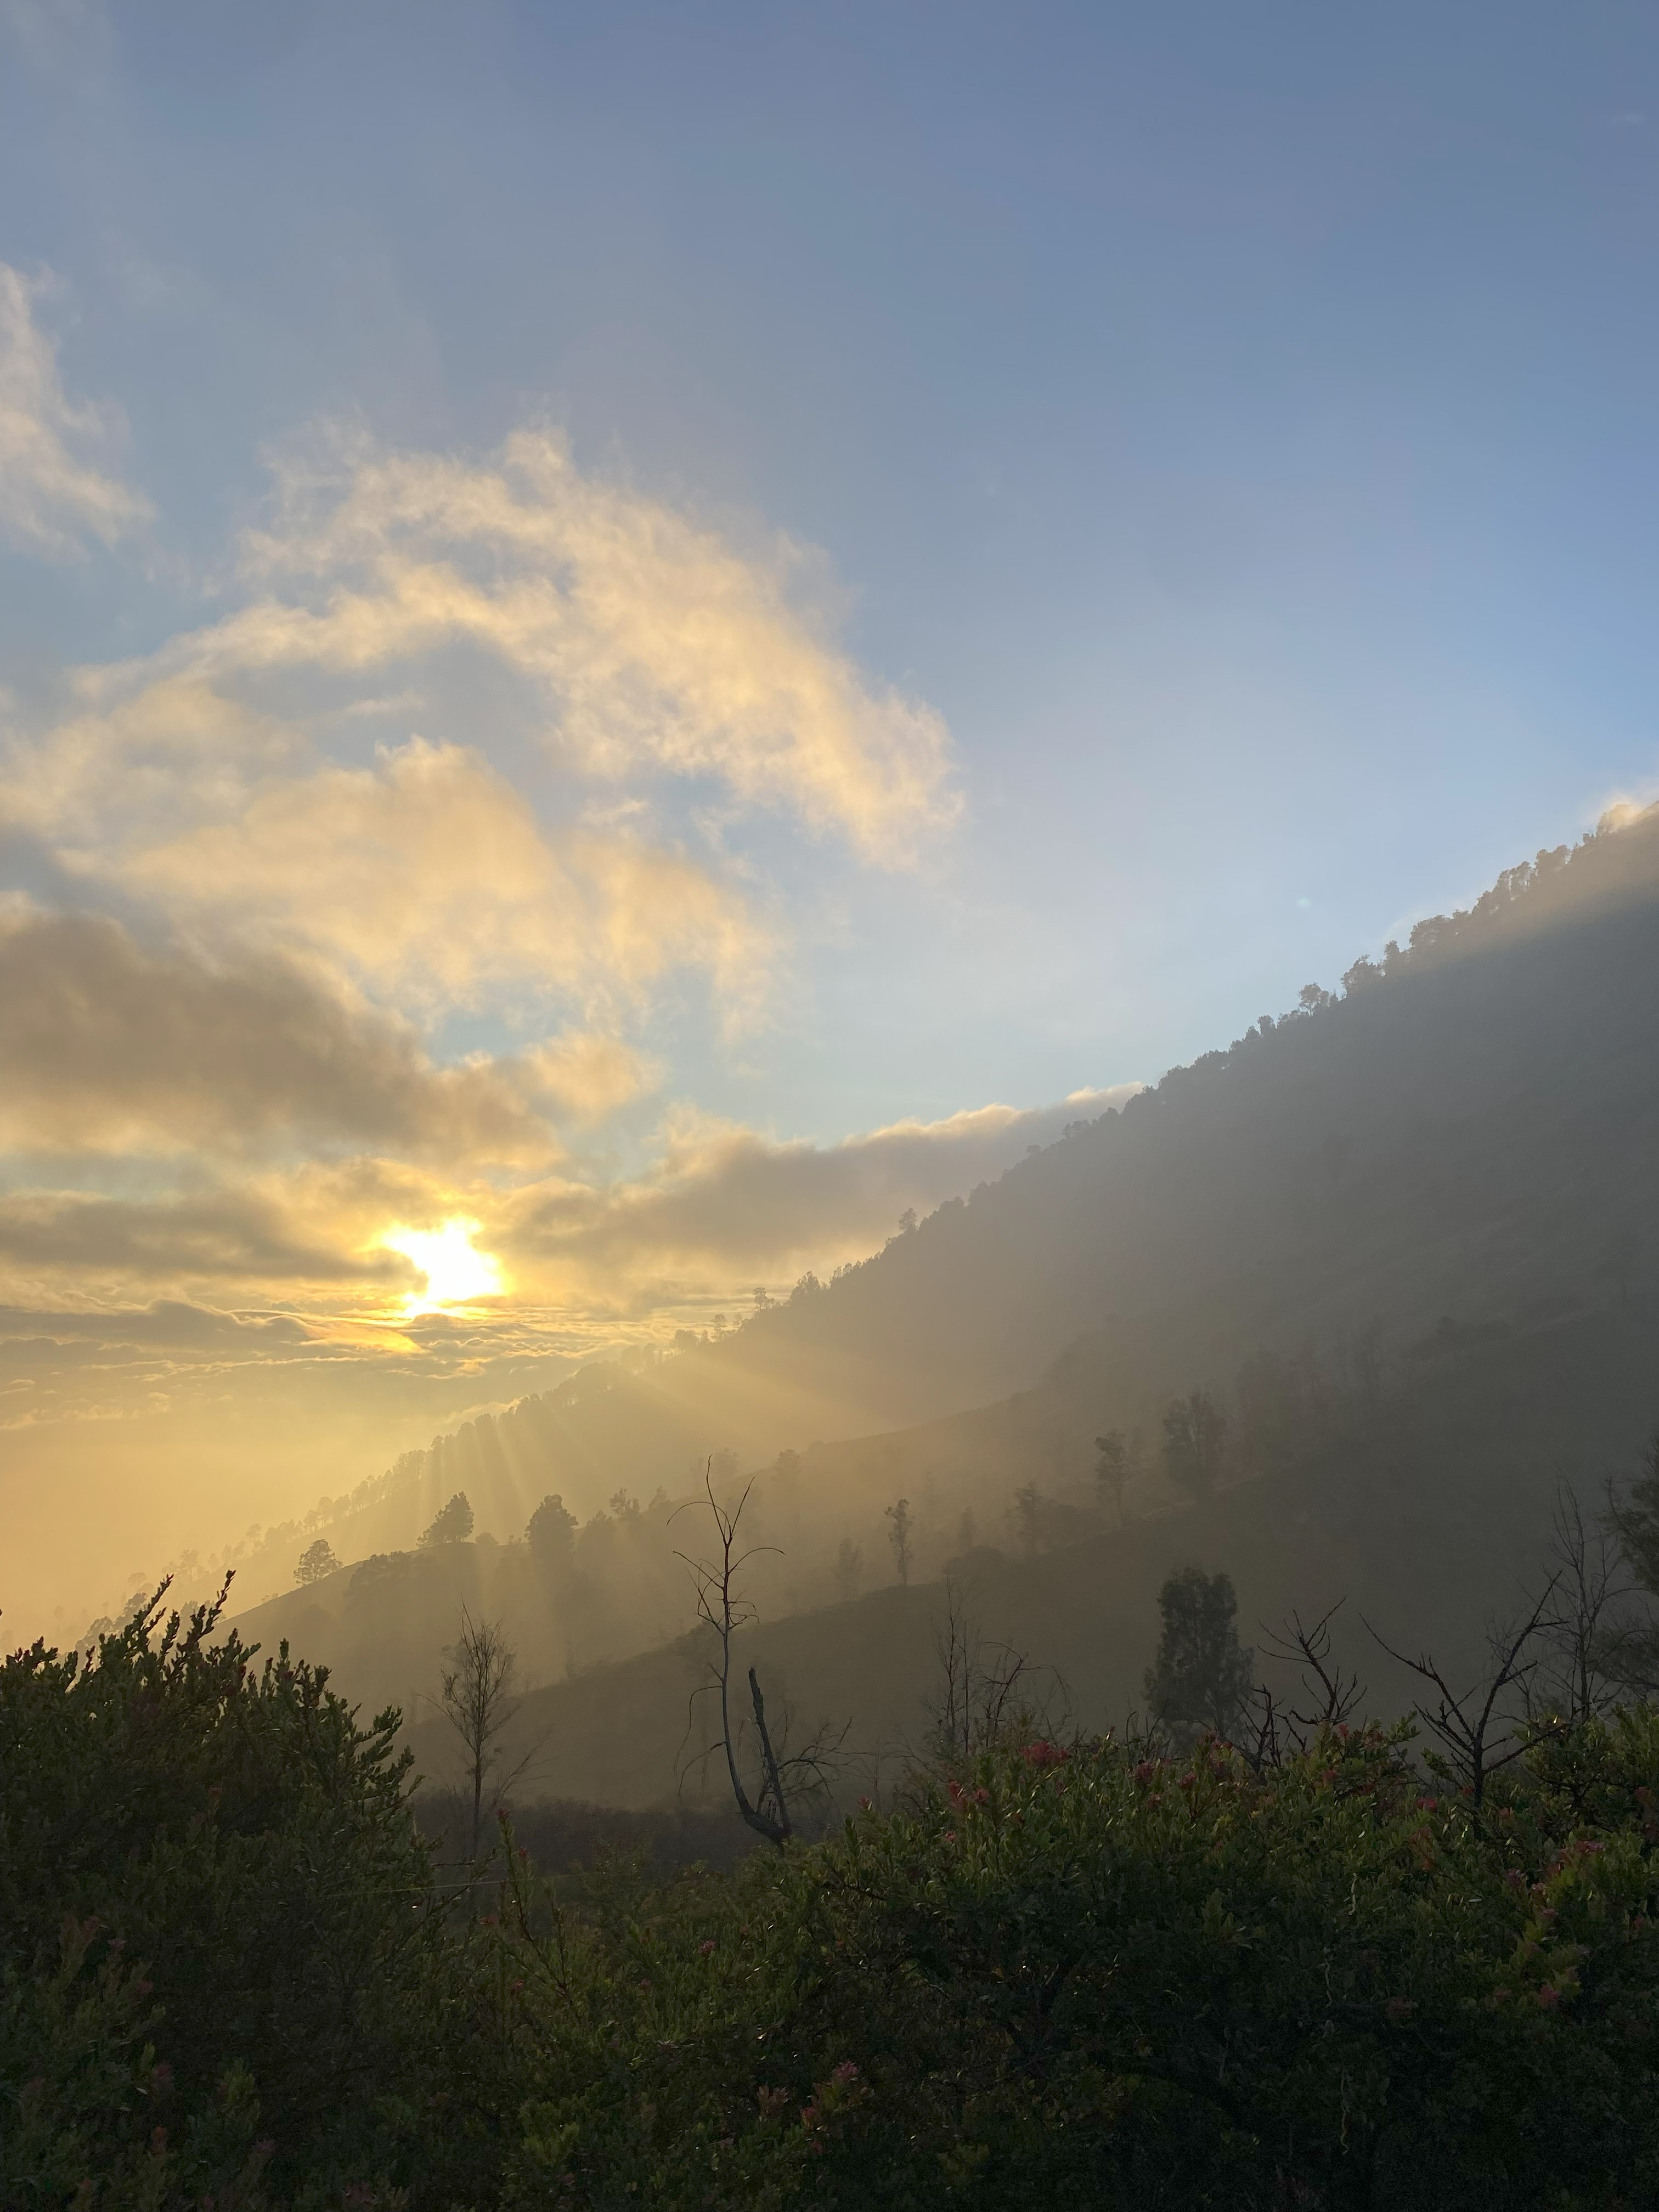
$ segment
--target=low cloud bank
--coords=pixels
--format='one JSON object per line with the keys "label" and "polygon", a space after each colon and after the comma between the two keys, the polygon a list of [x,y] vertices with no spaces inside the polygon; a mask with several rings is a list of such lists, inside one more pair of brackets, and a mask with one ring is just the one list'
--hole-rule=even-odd
{"label": "low cloud bank", "polygon": [[823,1265],[865,1253],[893,1231],[905,1209],[924,1212],[1003,1172],[1030,1148],[1054,1140],[1067,1123],[1121,1107],[1141,1086],[1129,1084],[1075,1095],[1054,1107],[1024,1110],[997,1103],[929,1123],[907,1121],[833,1145],[772,1141],[750,1129],[690,1118],[671,1130],[660,1162],[647,1177],[602,1188],[574,1183],[547,1186],[523,1194],[507,1215],[502,1247],[511,1267],[552,1283],[606,1274],[720,1274],[745,1269],[773,1278],[799,1265]]}

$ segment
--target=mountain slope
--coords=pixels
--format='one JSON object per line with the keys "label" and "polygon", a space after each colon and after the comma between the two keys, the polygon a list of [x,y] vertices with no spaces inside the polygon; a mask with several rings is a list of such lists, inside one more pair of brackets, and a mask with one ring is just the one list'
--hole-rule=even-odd
{"label": "mountain slope", "polygon": [[[1338,1602],[1338,1653],[1370,1686],[1369,1710],[1396,1713],[1411,1704],[1413,1684],[1368,1632],[1368,1621],[1401,1650],[1431,1650],[1459,1680],[1475,1680],[1485,1668],[1486,1629],[1544,1583],[1558,1478],[1567,1481],[1593,1516],[1606,1481],[1628,1479],[1659,1417],[1659,1375],[1653,1355],[1659,1297],[1504,1332],[1464,1331],[1446,1350],[1424,1355],[1408,1392],[1389,1401],[1368,1426],[1285,1459],[1203,1502],[1154,1512],[1120,1529],[1066,1534],[1028,1559],[981,1548],[951,1565],[981,1631],[1023,1651],[1082,1726],[1114,1727],[1135,1704],[1158,1638],[1157,1590],[1170,1571],[1194,1563],[1234,1577],[1243,1640],[1258,1644],[1294,1610],[1309,1620]],[[792,1704],[799,1724],[850,1722],[843,1795],[869,1789],[903,1746],[921,1742],[937,1671],[934,1640],[946,1609],[942,1580],[882,1587],[851,1601],[767,1616],[739,1640],[739,1666],[758,1665],[771,1711]],[[704,1658],[696,1637],[684,1634],[654,1650],[544,1686],[528,1697],[514,1724],[508,1759],[536,1743],[542,1749],[523,1790],[631,1807],[722,1802],[723,1773],[695,1764],[708,1724],[689,1724],[688,1701]],[[428,1704],[410,1708],[410,1739],[422,1772],[444,1785],[459,1765],[454,1738]],[[847,1480],[851,1447],[836,1447],[836,1479]],[[534,1636],[523,1613],[511,1626]],[[678,1619],[690,1626],[689,1590]]]}
{"label": "mountain slope", "polygon": [[[720,1342],[652,1360],[600,1366],[410,1456],[379,1492],[327,1529],[341,1558],[405,1547],[453,1489],[466,1489],[483,1529],[510,1538],[548,1490],[586,1515],[617,1492],[684,1493],[692,1463],[726,1448],[746,1467],[828,1440],[934,1420],[1031,1387],[1063,1348],[1083,1387],[1049,1407],[1048,1441],[1012,1444],[1006,1484],[1063,1466],[1077,1479],[1100,1425],[1156,1425],[1163,1402],[1196,1381],[1220,1382],[1262,1349],[1341,1364],[1345,1346],[1398,1352],[1449,1313],[1466,1324],[1522,1324],[1573,1303],[1614,1301],[1650,1279],[1659,1239],[1659,809],[1507,874],[1468,914],[1423,924],[1377,968],[1358,963],[1340,998],[1310,992],[1308,1006],[1170,1076],[1121,1111],[1085,1124],[821,1288],[810,1283]],[[271,1559],[249,1580],[257,1596],[292,1567]],[[893,1496],[913,1459],[892,1444]]]}

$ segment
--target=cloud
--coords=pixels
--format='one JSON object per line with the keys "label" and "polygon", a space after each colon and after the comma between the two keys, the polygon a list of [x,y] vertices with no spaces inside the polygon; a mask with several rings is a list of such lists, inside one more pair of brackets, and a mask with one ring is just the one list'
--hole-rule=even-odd
{"label": "cloud", "polygon": [[670,1125],[662,1157],[649,1176],[607,1188],[551,1182],[504,1203],[501,1215],[501,1247],[522,1277],[539,1279],[550,1294],[627,1277],[657,1279],[675,1272],[707,1278],[751,1271],[775,1278],[804,1263],[817,1265],[864,1253],[892,1231],[905,1207],[927,1211],[1017,1163],[1029,1147],[1054,1140],[1066,1123],[1120,1106],[1140,1087],[1133,1084],[1075,1096],[1058,1106],[1030,1111],[994,1104],[928,1124],[910,1120],[831,1146],[770,1141],[752,1130],[688,1115]]}
{"label": "cloud", "polygon": [[[356,447],[312,474],[282,472],[273,526],[248,547],[246,605],[136,661],[82,669],[68,679],[72,708],[47,728],[14,737],[0,778],[0,826],[36,841],[52,869],[146,906],[166,931],[226,951],[327,966],[340,995],[354,989],[424,1022],[459,1006],[525,1024],[526,1001],[605,1033],[641,1016],[670,978],[691,970],[708,976],[726,1030],[751,1025],[767,1006],[787,940],[780,901],[725,844],[737,817],[757,807],[787,811],[813,832],[840,831],[864,859],[903,865],[955,817],[948,734],[933,710],[865,678],[796,599],[805,556],[784,542],[744,552],[657,501],[577,470],[558,438],[522,432],[485,464]],[[426,733],[369,746],[366,720],[419,708]],[[672,801],[683,817],[678,837],[656,823]]]}
{"label": "cloud", "polygon": [[267,597],[179,646],[180,659],[208,676],[303,667],[359,675],[460,644],[482,649],[532,685],[568,762],[610,781],[647,772],[719,781],[738,804],[789,809],[813,831],[841,831],[866,860],[902,866],[957,817],[948,731],[936,710],[890,686],[870,683],[789,594],[806,561],[787,540],[749,556],[660,502],[576,469],[562,437],[526,429],[510,438],[491,465],[358,446],[281,472],[276,524],[247,545],[250,576],[290,586],[289,598]]}
{"label": "cloud", "polygon": [[317,1341],[312,1330],[295,1317],[284,1315],[240,1315],[163,1298],[141,1307],[76,1310],[25,1309],[0,1305],[0,1340],[88,1344],[95,1348],[113,1346],[157,1346],[195,1352],[268,1351],[273,1348],[311,1346]]}
{"label": "cloud", "polygon": [[0,1146],[38,1152],[242,1153],[343,1142],[457,1160],[546,1164],[560,1150],[548,1122],[551,1115],[586,1115],[596,1083],[620,1098],[640,1071],[626,1048],[589,1036],[549,1042],[523,1059],[478,1057],[456,1066],[434,1066],[408,1024],[341,1000],[313,975],[273,957],[212,965],[185,950],[149,951],[112,919],[15,908],[0,915]]}
{"label": "cloud", "polygon": [[202,825],[132,854],[118,878],[174,914],[218,917],[246,936],[307,946],[403,1002],[427,1007],[471,1001],[492,987],[512,985],[594,1000],[634,999],[674,967],[702,966],[730,1003],[748,1007],[763,991],[772,948],[740,896],[684,855],[626,837],[544,832],[523,798],[473,750],[416,740],[380,748],[368,768],[333,767],[274,783],[254,796],[235,819]]}
{"label": "cloud", "polygon": [[0,262],[0,531],[31,549],[60,557],[81,551],[88,537],[108,545],[149,518],[151,509],[142,495],[84,459],[84,449],[108,438],[114,422],[110,410],[70,400],[61,385],[53,343],[36,324],[33,302],[40,288],[9,264]]}
{"label": "cloud", "polygon": [[423,1016],[505,994],[571,999],[590,1010],[610,1003],[641,1007],[651,988],[677,969],[708,975],[730,1025],[747,1024],[764,1006],[777,951],[777,929],[737,886],[680,850],[615,829],[544,828],[523,795],[475,748],[421,739],[378,746],[368,765],[318,764],[294,728],[183,678],[167,678],[102,711],[70,717],[41,745],[19,747],[0,789],[0,820],[43,842],[72,878],[117,885],[198,934],[323,959],[337,973]]}
{"label": "cloud", "polygon": [[408,1269],[388,1255],[377,1258],[343,1250],[328,1237],[302,1238],[270,1195],[253,1187],[143,1201],[76,1192],[28,1191],[0,1196],[0,1262],[8,1264],[13,1278],[41,1284],[69,1276],[147,1282],[186,1280],[324,1285],[403,1283]]}
{"label": "cloud", "polygon": [[597,1125],[623,1104],[657,1087],[661,1073],[654,1063],[614,1038],[595,1034],[572,1033],[532,1048],[519,1057],[523,1081],[533,1095],[544,1097],[561,1119],[580,1126]]}
{"label": "cloud", "polygon": [[418,1276],[382,1243],[390,1229],[428,1231],[459,1217],[477,1223],[476,1248],[504,1265],[507,1292],[534,1334],[551,1323],[593,1327],[605,1313],[639,1312],[701,1290],[726,1291],[734,1278],[775,1281],[865,1254],[891,1233],[907,1206],[925,1212],[1002,1172],[1067,1124],[1123,1103],[1139,1086],[1128,1084],[1036,1110],[993,1105],[930,1123],[905,1121],[831,1146],[772,1141],[751,1130],[684,1112],[670,1117],[657,1159],[640,1176],[604,1185],[548,1176],[530,1183],[455,1174],[447,1164],[363,1153],[269,1171],[209,1188],[141,1198],[39,1189],[0,1198],[0,1291],[18,1304],[141,1285],[145,1296],[215,1299],[233,1284],[253,1298],[306,1294],[331,1310],[390,1314]]}

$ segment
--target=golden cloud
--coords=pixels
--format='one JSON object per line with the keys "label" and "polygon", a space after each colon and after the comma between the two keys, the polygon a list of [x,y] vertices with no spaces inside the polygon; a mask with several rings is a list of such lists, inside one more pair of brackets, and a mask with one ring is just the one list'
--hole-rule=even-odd
{"label": "golden cloud", "polygon": [[453,1067],[434,1066],[408,1024],[343,1000],[314,974],[272,957],[211,964],[186,948],[148,949],[107,916],[52,915],[19,905],[0,915],[0,1147],[40,1152],[240,1153],[368,1142],[419,1156],[544,1167],[561,1151],[549,1121],[589,1118],[596,1093],[619,1101],[644,1075],[625,1047],[580,1034],[509,1058],[477,1057]]}
{"label": "golden cloud", "polygon": [[703,966],[730,1004],[751,1007],[763,994],[772,948],[740,896],[684,855],[621,836],[544,833],[526,802],[476,750],[420,740],[380,748],[368,768],[328,767],[262,789],[233,820],[205,823],[131,855],[118,877],[177,915],[210,916],[258,939],[306,946],[405,1004],[433,1007],[471,1000],[489,986],[514,985],[593,1000],[635,997],[674,966]]}
{"label": "golden cloud", "polygon": [[313,601],[264,599],[182,648],[206,672],[304,666],[363,672],[461,641],[486,650],[539,689],[566,756],[588,772],[618,780],[644,770],[719,780],[738,802],[788,808],[814,830],[841,830],[866,860],[901,866],[957,817],[948,732],[936,710],[890,688],[871,684],[788,594],[803,558],[785,541],[750,558],[659,502],[578,471],[558,435],[525,430],[509,439],[493,465],[359,447],[336,454],[331,467],[284,471],[277,525],[247,545],[249,574],[311,586]]}
{"label": "golden cloud", "polygon": [[153,1297],[208,1296],[222,1285],[247,1296],[307,1294],[334,1305],[347,1291],[376,1306],[414,1285],[410,1272],[383,1249],[388,1231],[436,1231],[458,1217],[477,1224],[475,1249],[505,1265],[517,1300],[575,1319],[759,1278],[772,1279],[865,1253],[892,1231],[905,1207],[925,1211],[1000,1172],[1066,1125],[1122,1103],[1139,1087],[1131,1084],[1030,1111],[996,1104],[931,1123],[905,1121],[831,1146],[773,1142],[752,1130],[682,1112],[669,1118],[658,1157],[642,1175],[602,1186],[559,1176],[507,1186],[413,1161],[364,1154],[254,1176],[236,1185],[137,1200],[70,1191],[0,1199],[0,1296],[40,1297],[100,1284]]}
{"label": "golden cloud", "polygon": [[906,1207],[925,1212],[1005,1170],[1033,1146],[1054,1140],[1066,1123],[1121,1106],[1140,1086],[1131,1083],[1106,1091],[1079,1093],[1056,1107],[1030,1110],[994,1104],[929,1123],[906,1121],[830,1146],[770,1140],[752,1129],[686,1113],[670,1118],[658,1162],[641,1177],[604,1187],[560,1178],[521,1190],[502,1200],[494,1233],[519,1279],[553,1299],[665,1276],[715,1288],[747,1271],[775,1279],[805,1264],[821,1266],[864,1254],[891,1231]]}

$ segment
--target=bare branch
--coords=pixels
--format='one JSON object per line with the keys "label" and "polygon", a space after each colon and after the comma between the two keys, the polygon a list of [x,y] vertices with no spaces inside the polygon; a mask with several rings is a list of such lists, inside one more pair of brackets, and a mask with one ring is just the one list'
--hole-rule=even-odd
{"label": "bare branch", "polygon": [[739,1547],[740,1524],[753,1485],[747,1485],[734,1506],[723,1506],[714,1493],[712,1456],[704,1468],[704,1492],[715,1536],[714,1556],[706,1559],[677,1552],[692,1578],[697,1619],[713,1631],[718,1647],[702,1690],[718,1693],[721,1741],[736,1808],[747,1826],[781,1848],[793,1833],[790,1807],[804,1789],[822,1786],[826,1766],[845,1735],[845,1729],[831,1741],[828,1729],[821,1729],[805,1750],[793,1754],[774,1745],[756,1668],[749,1668],[748,1678],[762,1768],[761,1785],[752,1799],[744,1784],[738,1755],[741,1723],[734,1719],[732,1706],[732,1637],[752,1622],[757,1612],[736,1579],[749,1559],[776,1547]]}
{"label": "bare branch", "polygon": [[477,1857],[485,1789],[499,1798],[511,1790],[539,1755],[546,1739],[539,1736],[510,1768],[502,1765],[501,1740],[523,1703],[514,1691],[518,1658],[499,1621],[476,1621],[463,1606],[460,1636],[446,1656],[452,1663],[441,1676],[437,1704],[461,1740],[467,1754],[466,1773],[471,1796],[471,1856]]}
{"label": "bare branch", "polygon": [[1304,1625],[1298,1613],[1291,1613],[1278,1632],[1260,1626],[1268,1656],[1298,1666],[1310,1710],[1304,1711],[1279,1703],[1266,1683],[1258,1685],[1251,1696],[1250,1741],[1240,1745],[1250,1764],[1257,1769],[1279,1765],[1290,1749],[1304,1753],[1321,1731],[1345,1725],[1366,1693],[1356,1673],[1346,1675],[1333,1656],[1330,1624],[1344,1601],[1340,1601],[1310,1625]]}
{"label": "bare branch", "polygon": [[[1413,1660],[1388,1644],[1368,1621],[1364,1625],[1382,1650],[1437,1692],[1433,1704],[1420,1702],[1413,1709],[1417,1717],[1443,1747],[1448,1759],[1478,1807],[1489,1774],[1520,1756],[1536,1738],[1535,1728],[1517,1733],[1500,1715],[1500,1701],[1507,1690],[1519,1689],[1524,1700],[1526,1683],[1540,1662],[1537,1657],[1523,1660],[1522,1652],[1553,1619],[1549,1611],[1560,1577],[1553,1576],[1525,1621],[1497,1632],[1492,1639],[1493,1670],[1484,1687],[1478,1683],[1459,1696],[1450,1687],[1437,1663],[1425,1653]],[[1501,1728],[1496,1743],[1509,1745],[1501,1753],[1494,1752],[1493,1724]]]}

